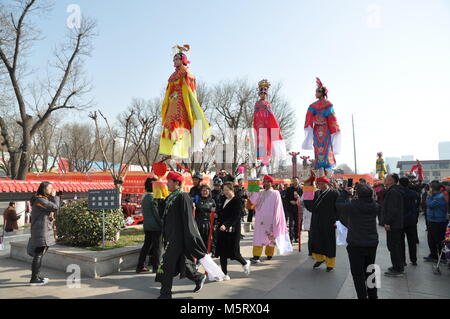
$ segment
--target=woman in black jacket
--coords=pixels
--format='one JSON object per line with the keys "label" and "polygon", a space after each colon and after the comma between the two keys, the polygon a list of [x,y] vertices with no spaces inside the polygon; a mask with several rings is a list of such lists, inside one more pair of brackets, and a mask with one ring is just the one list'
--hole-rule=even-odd
{"label": "woman in black jacket", "polygon": [[250,260],[246,261],[241,255],[240,250],[241,222],[242,202],[240,198],[235,196],[233,183],[229,182],[224,184],[224,194],[226,198],[218,214],[218,228],[219,230],[216,251],[216,256],[220,258],[220,262],[222,270],[226,274],[224,280],[231,280],[227,273],[227,260],[229,259],[238,261],[241,264],[246,275],[250,275]]}
{"label": "woman in black jacket", "polygon": [[357,294],[359,299],[377,299],[377,289],[374,282],[369,288],[366,284],[368,276],[373,275],[378,243],[377,218],[378,213],[381,208],[373,199],[373,190],[369,185],[359,184],[356,189],[357,199],[350,200],[353,190],[345,190],[341,191],[336,203],[339,219],[343,225],[348,228],[347,241],[348,245],[347,248],[352,275]]}
{"label": "woman in black jacket", "polygon": [[214,200],[211,195],[211,189],[206,185],[202,185],[200,188],[200,192],[201,196],[196,203],[195,218],[200,234],[206,247],[208,247],[211,219],[211,212],[215,211],[216,205]]}

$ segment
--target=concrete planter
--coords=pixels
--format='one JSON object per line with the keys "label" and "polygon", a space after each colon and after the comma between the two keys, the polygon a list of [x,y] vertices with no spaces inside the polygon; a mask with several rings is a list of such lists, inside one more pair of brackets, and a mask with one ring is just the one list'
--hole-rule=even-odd
{"label": "concrete planter", "polygon": [[[106,251],[89,251],[77,248],[55,245],[50,248],[43,259],[43,266],[64,272],[66,272],[68,265],[78,265],[81,270],[81,277],[98,278],[127,269],[136,268],[140,251],[142,245],[113,249]],[[27,253],[27,241],[21,242],[11,242],[10,258],[31,263],[32,259]]]}

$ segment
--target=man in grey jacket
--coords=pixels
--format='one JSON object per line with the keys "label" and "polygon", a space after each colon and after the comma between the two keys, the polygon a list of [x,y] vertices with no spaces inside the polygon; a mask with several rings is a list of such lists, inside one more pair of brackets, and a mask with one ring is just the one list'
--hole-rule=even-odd
{"label": "man in grey jacket", "polygon": [[387,189],[383,205],[383,220],[387,238],[387,246],[390,252],[392,265],[385,274],[387,276],[398,277],[404,275],[404,263],[401,251],[402,247],[401,243],[404,224],[404,208],[402,190],[398,184],[399,180],[399,176],[396,174],[391,174],[386,176],[385,181],[385,185]]}

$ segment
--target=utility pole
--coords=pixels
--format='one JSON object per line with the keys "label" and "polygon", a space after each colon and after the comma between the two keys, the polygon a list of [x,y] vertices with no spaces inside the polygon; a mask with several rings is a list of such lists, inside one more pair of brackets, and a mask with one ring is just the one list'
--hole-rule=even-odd
{"label": "utility pole", "polygon": [[357,165],[357,161],[356,144],[355,135],[354,118],[352,113],[352,120],[353,136],[354,153],[355,172],[355,174],[358,174]]}

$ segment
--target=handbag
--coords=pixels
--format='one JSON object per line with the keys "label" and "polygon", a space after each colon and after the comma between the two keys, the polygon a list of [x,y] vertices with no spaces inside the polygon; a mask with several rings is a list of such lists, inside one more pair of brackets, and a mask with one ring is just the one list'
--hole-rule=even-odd
{"label": "handbag", "polygon": [[255,205],[250,201],[251,200],[247,198],[246,205],[245,209],[246,208],[248,210],[254,210],[256,209],[256,205]]}
{"label": "handbag", "polygon": [[0,238],[0,250],[4,250],[5,249],[4,244],[5,227],[5,225],[3,225],[3,229],[2,234]]}

